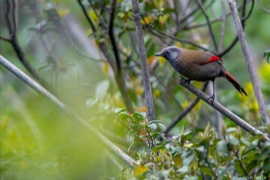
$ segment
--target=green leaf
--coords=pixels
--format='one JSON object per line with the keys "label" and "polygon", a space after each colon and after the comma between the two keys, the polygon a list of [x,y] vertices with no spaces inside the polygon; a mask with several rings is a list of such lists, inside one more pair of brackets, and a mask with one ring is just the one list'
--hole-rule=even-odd
{"label": "green leaf", "polygon": [[189,171],[189,166],[184,166],[182,167],[178,169],[177,168],[177,172],[182,173],[188,173]]}
{"label": "green leaf", "polygon": [[270,50],[266,50],[264,53],[264,56],[269,64],[270,61]]}
{"label": "green leaf", "polygon": [[254,160],[250,162],[246,165],[246,170],[248,174],[257,166],[257,160]]}
{"label": "green leaf", "polygon": [[219,156],[223,156],[228,152],[227,143],[226,141],[220,141],[217,143],[216,150]]}
{"label": "green leaf", "polygon": [[140,113],[134,112],[136,113],[133,113],[132,117],[138,122],[146,120],[145,119],[145,114],[144,113]]}
{"label": "green leaf", "polygon": [[236,160],[235,163],[234,161],[235,167],[238,173],[242,176],[246,175],[245,174],[244,171],[241,166],[240,161]]}
{"label": "green leaf", "polygon": [[270,172],[270,157],[267,157],[264,161],[264,163],[262,169],[267,172]]}
{"label": "green leaf", "polygon": [[108,80],[104,80],[97,84],[97,87],[95,93],[96,97],[102,100],[102,98],[103,100],[108,90],[109,86],[109,82]]}
{"label": "green leaf", "polygon": [[89,108],[90,108],[96,104],[99,100],[98,98],[90,98],[86,100],[86,107]]}

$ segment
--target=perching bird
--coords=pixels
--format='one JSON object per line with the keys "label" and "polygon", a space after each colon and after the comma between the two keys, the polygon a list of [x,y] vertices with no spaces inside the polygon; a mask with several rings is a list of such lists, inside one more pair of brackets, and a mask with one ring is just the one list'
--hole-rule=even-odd
{"label": "perching bird", "polygon": [[168,60],[175,70],[182,75],[187,78],[189,83],[192,79],[193,80],[205,82],[206,81],[213,81],[213,93],[211,97],[213,103],[215,96],[214,86],[215,78],[220,77],[224,77],[243,95],[247,96],[247,94],[243,87],[239,84],[233,76],[229,74],[226,70],[222,65],[222,61],[220,57],[214,55],[210,52],[195,50],[190,50],[179,48],[175,46],[169,46],[159,53],[156,53],[155,56],[161,56]]}

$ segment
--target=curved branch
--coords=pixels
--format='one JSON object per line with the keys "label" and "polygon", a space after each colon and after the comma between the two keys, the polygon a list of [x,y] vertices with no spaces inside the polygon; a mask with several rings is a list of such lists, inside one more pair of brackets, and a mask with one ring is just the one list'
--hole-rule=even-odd
{"label": "curved branch", "polygon": [[186,85],[186,81],[182,78],[180,78],[180,85],[181,85],[196,95],[205,102],[210,105],[222,114],[234,122],[249,133],[253,135],[255,135],[259,134],[263,136],[265,140],[270,140],[270,138],[262,132],[248,123],[244,120],[222,105],[219,102],[215,101],[213,102],[209,101],[209,96],[207,95],[203,92],[197,89],[192,84]]}

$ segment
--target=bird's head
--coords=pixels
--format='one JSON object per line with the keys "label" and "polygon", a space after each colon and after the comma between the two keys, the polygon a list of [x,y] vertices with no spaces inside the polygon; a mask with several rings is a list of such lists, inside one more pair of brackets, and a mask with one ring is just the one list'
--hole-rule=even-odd
{"label": "bird's head", "polygon": [[155,56],[161,56],[165,58],[167,60],[172,63],[173,62],[177,61],[181,56],[182,50],[179,48],[175,46],[170,46],[164,49],[160,52],[155,54]]}

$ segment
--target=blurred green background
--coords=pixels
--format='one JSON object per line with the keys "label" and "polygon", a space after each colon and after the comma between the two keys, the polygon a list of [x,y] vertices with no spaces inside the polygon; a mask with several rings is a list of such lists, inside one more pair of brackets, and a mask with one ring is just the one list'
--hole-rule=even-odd
{"label": "blurred green background", "polygon": [[[19,1],[19,26],[17,34],[20,45],[33,66],[56,90],[58,97],[77,111],[86,119],[126,151],[129,147],[118,142],[114,134],[126,138],[128,144],[130,140],[126,127],[114,122],[114,117],[108,113],[108,109],[124,107],[119,90],[114,82],[111,69],[108,64],[94,62],[79,55],[74,46],[94,60],[105,59],[100,54],[99,48],[91,35],[88,24],[77,2],[70,0],[30,1]],[[0,95],[0,142],[1,160],[0,167],[1,179],[97,179],[103,177],[116,177],[124,166],[95,138],[91,134],[86,128],[80,126],[72,119],[64,114],[54,105],[1,66],[0,71],[1,90]],[[240,97],[230,84],[221,79],[217,80],[217,90],[220,102],[254,125],[261,126],[261,121],[259,111],[252,88],[244,57],[239,42],[230,52],[223,57],[224,65],[227,69],[246,89],[249,95],[247,98]],[[270,65],[263,56],[265,51],[270,50],[270,15],[262,11],[256,2],[251,16],[246,22],[246,36],[252,55],[268,110],[270,109]],[[165,103],[166,90],[155,79],[152,81],[157,118],[169,124],[172,118],[180,112],[171,96]],[[137,112],[145,112],[143,93],[143,87],[140,76],[133,75],[128,68],[124,68],[129,75],[126,81],[133,103]],[[188,130],[196,126],[203,126],[214,118],[211,114],[211,109],[200,102],[198,106],[180,123],[179,127],[184,125]],[[27,72],[19,61],[11,45],[7,42],[0,40],[0,54],[25,72]],[[169,83],[169,87],[180,104],[185,107],[194,96],[187,92],[175,83]],[[51,18],[50,9],[58,13],[61,23],[49,25],[56,29],[43,34],[39,32],[41,25]],[[186,32],[179,36],[184,39],[197,34],[202,36],[201,43],[212,45],[207,33],[207,28],[201,28]],[[5,20],[5,1],[1,0],[0,5],[1,36],[7,37],[8,33]],[[226,31],[225,46],[229,44],[235,35],[233,20],[228,16]],[[168,71],[174,71],[167,63],[161,62],[155,72],[163,80]],[[148,42],[156,43],[152,50],[157,52],[163,47],[156,39],[145,32],[145,38],[147,49],[151,48]],[[119,18],[124,8],[130,7],[129,2],[119,0],[116,21],[116,25],[123,23],[123,19]],[[123,35],[120,39],[125,50],[129,53],[134,50],[127,35]],[[216,0],[212,8],[218,16],[221,12],[220,3]],[[213,27],[217,40],[220,33],[220,24],[216,23]],[[194,24],[206,21],[202,14]],[[117,26],[116,34],[126,30],[121,26]],[[261,0],[262,4],[269,8],[269,0]],[[172,82],[177,82],[178,75],[172,74]],[[175,26],[172,22],[168,21],[167,28]],[[131,17],[126,24],[134,26]],[[54,56],[58,61],[51,61],[49,54]],[[63,32],[67,32],[72,40],[73,44]],[[139,63],[139,56],[133,55],[136,62]],[[142,6],[150,1],[139,1]],[[110,5],[110,1],[105,1],[108,10]],[[181,128],[177,128],[172,132],[179,133]],[[161,1],[157,3],[163,3],[167,6],[166,1]],[[49,46],[49,53],[46,50],[45,46]],[[107,33],[100,30],[101,35]],[[206,119],[203,123],[200,119]],[[123,64],[125,67],[126,59]]]}

